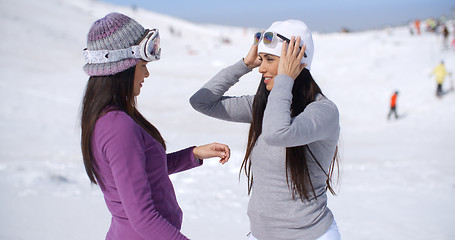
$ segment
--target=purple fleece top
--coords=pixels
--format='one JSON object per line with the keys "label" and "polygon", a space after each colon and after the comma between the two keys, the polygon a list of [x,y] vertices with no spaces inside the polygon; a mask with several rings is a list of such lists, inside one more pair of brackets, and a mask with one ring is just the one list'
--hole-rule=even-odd
{"label": "purple fleece top", "polygon": [[193,154],[192,147],[167,155],[161,144],[152,137],[128,115],[122,111],[111,111],[99,118],[96,122],[92,139],[92,149],[95,162],[95,168],[98,172],[102,181],[101,188],[108,208],[112,215],[111,225],[106,237],[110,240],[123,239],[133,240],[138,239],[152,239],[156,240],[167,239],[187,239],[180,231],[183,214],[177,202],[173,186],[169,178],[170,174],[190,169],[201,165],[202,161],[195,159]]}

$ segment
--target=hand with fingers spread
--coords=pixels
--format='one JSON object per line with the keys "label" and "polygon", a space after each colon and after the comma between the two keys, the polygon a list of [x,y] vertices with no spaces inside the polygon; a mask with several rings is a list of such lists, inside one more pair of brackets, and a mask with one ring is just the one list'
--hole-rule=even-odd
{"label": "hand with fingers spread", "polygon": [[257,44],[253,44],[249,52],[245,58],[244,59],[244,63],[246,64],[249,69],[253,69],[261,65],[261,61],[258,54],[258,46]]}
{"label": "hand with fingers spread", "polygon": [[299,36],[296,41],[294,35],[288,44],[287,42],[283,42],[281,52],[280,61],[278,67],[278,74],[285,74],[289,76],[295,80],[301,72],[307,65],[300,62],[304,56],[305,51],[306,47],[304,44],[300,50],[299,46],[301,39]]}
{"label": "hand with fingers spread", "polygon": [[218,157],[220,158],[219,162],[223,164],[224,164],[229,160],[230,156],[230,150],[228,146],[224,144],[216,143],[210,143],[212,144],[208,144],[196,147],[193,150],[194,157],[198,159],[205,159],[209,158]]}

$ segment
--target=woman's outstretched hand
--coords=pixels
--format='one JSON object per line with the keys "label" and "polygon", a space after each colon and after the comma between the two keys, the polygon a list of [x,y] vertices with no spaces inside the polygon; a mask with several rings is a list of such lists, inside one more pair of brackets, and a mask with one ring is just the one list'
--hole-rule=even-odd
{"label": "woman's outstretched hand", "polygon": [[303,45],[300,51],[299,46],[301,38],[299,36],[296,41],[294,36],[292,37],[288,45],[287,42],[283,42],[279,64],[277,74],[285,74],[289,76],[295,80],[301,72],[307,65],[301,63],[302,58],[303,58],[306,47],[307,46]]}
{"label": "woman's outstretched hand", "polygon": [[223,164],[224,164],[229,160],[230,156],[230,150],[228,146],[224,144],[216,143],[213,143],[209,144],[195,147],[193,150],[194,157],[198,159],[205,159],[214,157],[218,157],[220,158],[219,162]]}
{"label": "woman's outstretched hand", "polygon": [[258,45],[253,44],[249,52],[245,58],[244,57],[244,62],[249,69],[253,69],[261,65],[261,61],[258,54]]}

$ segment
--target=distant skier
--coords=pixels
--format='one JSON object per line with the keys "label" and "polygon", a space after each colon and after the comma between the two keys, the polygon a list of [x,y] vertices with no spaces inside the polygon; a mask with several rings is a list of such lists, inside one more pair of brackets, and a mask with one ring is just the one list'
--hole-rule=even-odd
{"label": "distant skier", "polygon": [[448,49],[449,47],[449,43],[448,45],[449,39],[449,32],[447,26],[444,25],[442,32],[443,38],[443,49]]}
{"label": "distant skier", "polygon": [[435,79],[437,83],[437,87],[436,94],[437,97],[441,97],[443,94],[442,86],[444,82],[446,76],[449,75],[444,65],[444,61],[441,61],[440,64],[435,67],[432,73],[434,76],[435,74]]}
{"label": "distant skier", "polygon": [[396,109],[396,102],[399,92],[397,91],[395,91],[391,98],[390,103],[390,110],[388,116],[388,120],[389,120],[393,112],[394,116],[395,114],[395,119],[398,119],[398,115]]}
{"label": "distant skier", "polygon": [[417,35],[420,35],[420,20],[418,19],[413,23],[415,23],[415,27],[416,29]]}

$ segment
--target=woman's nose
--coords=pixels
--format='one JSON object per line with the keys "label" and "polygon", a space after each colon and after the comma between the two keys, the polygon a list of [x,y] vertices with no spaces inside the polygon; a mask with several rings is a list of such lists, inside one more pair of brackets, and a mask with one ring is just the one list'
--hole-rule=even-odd
{"label": "woman's nose", "polygon": [[263,63],[262,62],[260,66],[259,67],[259,71],[258,69],[259,73],[261,73],[262,74],[266,72],[266,69]]}
{"label": "woman's nose", "polygon": [[145,74],[145,78],[148,78],[150,75],[148,70],[146,67]]}

